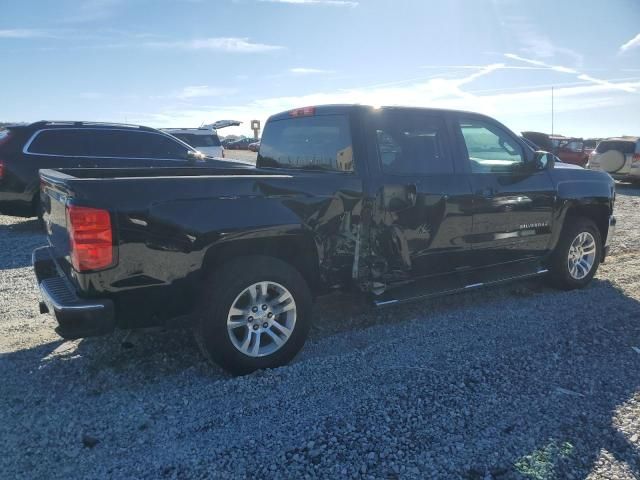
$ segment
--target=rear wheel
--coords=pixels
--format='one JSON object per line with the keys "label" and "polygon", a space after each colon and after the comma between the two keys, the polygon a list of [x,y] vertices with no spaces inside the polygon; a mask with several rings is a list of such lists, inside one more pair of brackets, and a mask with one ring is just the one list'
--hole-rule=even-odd
{"label": "rear wheel", "polygon": [[304,344],[310,327],[311,295],[304,279],[294,268],[282,261],[271,257],[251,256],[231,261],[212,274],[206,282],[199,311],[199,323],[196,329],[196,338],[203,354],[229,372],[237,375],[246,374],[259,369],[277,367],[288,363],[300,350]]}
{"label": "rear wheel", "polygon": [[592,280],[600,263],[602,244],[600,233],[594,222],[586,218],[578,218],[569,220],[553,253],[550,264],[550,277],[552,284],[558,288],[569,290],[584,287]]}

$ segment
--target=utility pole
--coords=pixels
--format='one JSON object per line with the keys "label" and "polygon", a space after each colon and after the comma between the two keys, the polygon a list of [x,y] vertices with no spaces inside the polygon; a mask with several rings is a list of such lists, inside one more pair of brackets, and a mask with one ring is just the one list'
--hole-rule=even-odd
{"label": "utility pole", "polygon": [[555,134],[554,133],[554,88],[552,85],[551,90],[551,135]]}

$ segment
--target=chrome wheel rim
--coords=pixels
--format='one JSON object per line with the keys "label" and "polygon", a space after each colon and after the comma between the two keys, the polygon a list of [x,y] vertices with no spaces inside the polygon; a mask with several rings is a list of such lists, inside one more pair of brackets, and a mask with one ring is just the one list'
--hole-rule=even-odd
{"label": "chrome wheel rim", "polygon": [[580,280],[586,277],[591,271],[595,262],[596,254],[596,241],[592,234],[588,232],[582,232],[576,236],[569,249],[568,256],[568,267],[569,273],[573,279]]}
{"label": "chrome wheel rim", "polygon": [[292,294],[283,286],[277,282],[264,281],[255,283],[245,289],[236,297],[230,309],[227,320],[227,331],[230,339],[235,348],[245,355],[252,357],[260,357],[270,355],[281,349],[287,342],[294,331],[297,314],[296,304]]}

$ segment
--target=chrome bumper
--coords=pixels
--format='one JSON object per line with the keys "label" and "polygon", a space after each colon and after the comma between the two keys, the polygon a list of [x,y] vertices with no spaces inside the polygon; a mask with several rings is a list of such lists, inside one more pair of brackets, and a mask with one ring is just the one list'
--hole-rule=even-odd
{"label": "chrome bumper", "polygon": [[40,313],[51,313],[60,325],[55,329],[59,335],[66,339],[74,339],[111,333],[115,328],[114,306],[112,300],[102,299],[80,299],[70,283],[64,276],[60,274],[53,258],[51,246],[35,249],[32,255],[32,262],[36,278],[42,299],[40,306]]}

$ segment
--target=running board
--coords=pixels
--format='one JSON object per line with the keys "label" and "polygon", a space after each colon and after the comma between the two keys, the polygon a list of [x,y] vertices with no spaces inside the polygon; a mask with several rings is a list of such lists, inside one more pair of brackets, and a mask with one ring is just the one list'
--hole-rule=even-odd
{"label": "running board", "polygon": [[[445,279],[443,276],[420,280],[411,285],[408,285],[387,291],[385,294],[378,297],[373,302],[376,307],[381,307],[395,305],[463,292],[479,288],[497,285],[514,281],[540,276],[549,273],[547,269],[538,268],[537,270],[503,276],[499,278],[493,277],[484,272],[488,279],[482,282],[469,282],[473,276],[479,275],[459,274],[454,274]],[[502,267],[503,272],[506,270]]]}

